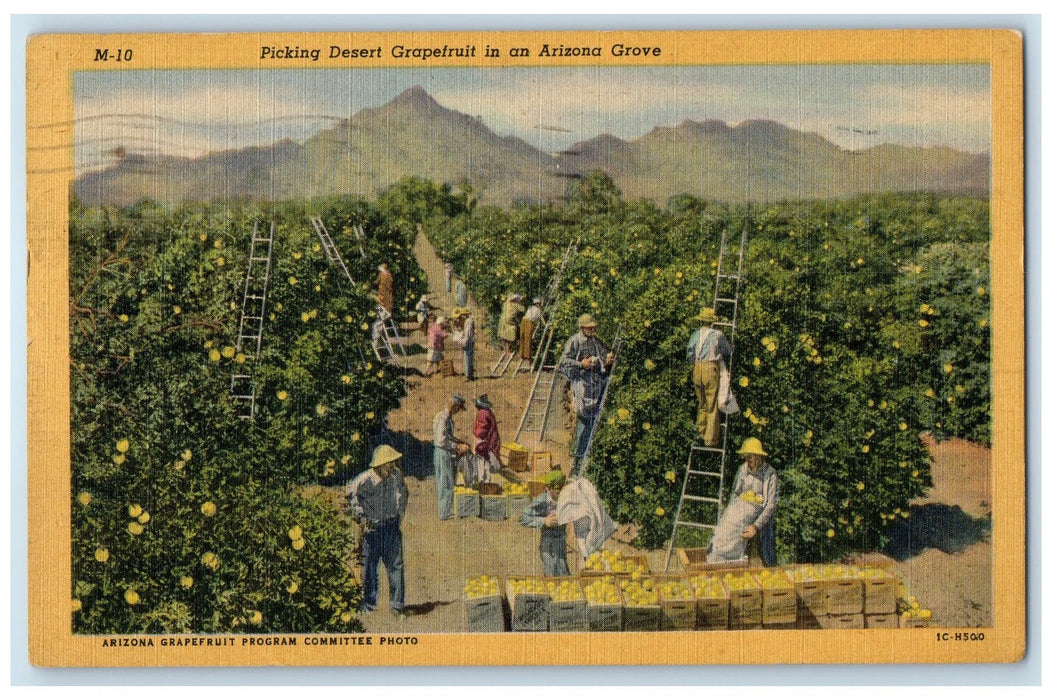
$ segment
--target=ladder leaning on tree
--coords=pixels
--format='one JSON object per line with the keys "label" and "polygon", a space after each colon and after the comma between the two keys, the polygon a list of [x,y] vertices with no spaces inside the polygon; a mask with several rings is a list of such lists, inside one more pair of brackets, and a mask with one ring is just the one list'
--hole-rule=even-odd
{"label": "ladder leaning on tree", "polygon": [[579,238],[567,248],[560,266],[549,284],[545,297],[551,304],[544,306],[548,315],[548,320],[541,335],[532,366],[535,375],[530,394],[516,433],[515,442],[525,433],[536,433],[538,442],[543,440],[547,429],[548,419],[559,375],[558,368],[560,359],[557,355],[550,363],[548,359],[552,352],[556,328],[555,321],[561,300],[559,290],[561,281],[566,269],[576,254],[579,242]]}
{"label": "ladder leaning on tree", "polygon": [[607,379],[603,387],[599,405],[585,445],[584,454],[579,456],[578,461],[579,465],[578,469],[580,474],[585,474],[590,460],[590,455],[595,436],[602,421],[606,403],[610,393],[611,385],[624,342],[621,325],[619,323],[610,351],[613,355],[613,362],[608,372]]}
{"label": "ladder leaning on tree", "polygon": [[[680,528],[714,531],[723,509],[723,496],[726,480],[728,435],[728,416],[721,412],[720,417],[722,441],[719,446],[708,447],[696,442],[692,444],[682,484],[682,489],[674,520],[664,570],[668,571]],[[734,348],[744,272],[744,259],[747,242],[747,227],[743,225],[737,250],[727,248],[727,230],[722,232],[712,306],[717,316],[728,320],[712,322],[713,326],[722,327]],[[726,361],[728,372],[732,370],[735,352]],[[691,488],[693,481],[699,484],[695,490]],[[684,508],[685,504],[691,504],[686,513]]]}
{"label": "ladder leaning on tree", "polygon": [[250,244],[244,291],[235,350],[239,355],[244,354],[244,362],[238,363],[240,368],[233,373],[231,378],[230,391],[234,399],[243,405],[238,417],[252,421],[255,415],[256,395],[253,368],[260,354],[267,293],[269,286],[276,222],[270,221],[269,235],[259,236],[259,220],[254,223]]}
{"label": "ladder leaning on tree", "polygon": [[336,265],[342,272],[346,278],[352,285],[356,284],[325,225],[320,216],[312,216],[310,221],[320,240],[323,249],[330,264]]}
{"label": "ladder leaning on tree", "polygon": [[[547,315],[549,323],[534,325],[531,347],[539,347],[550,342],[554,329],[551,323],[554,319],[560,297],[560,287],[567,268],[577,254],[580,241],[580,237],[567,247],[559,267],[550,280],[548,285],[541,298],[541,307]],[[510,376],[513,378],[517,376],[527,362],[531,363],[526,369],[533,372],[537,371],[541,365],[536,356],[531,360],[520,358],[514,370]],[[533,341],[538,340],[538,334],[540,335],[539,341],[536,345]],[[540,325],[545,325],[542,331]]]}

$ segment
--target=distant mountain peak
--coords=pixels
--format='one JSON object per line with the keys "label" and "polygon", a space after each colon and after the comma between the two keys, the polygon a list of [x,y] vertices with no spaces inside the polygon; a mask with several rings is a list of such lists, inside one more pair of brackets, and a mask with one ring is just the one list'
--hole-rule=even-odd
{"label": "distant mountain peak", "polygon": [[436,107],[440,107],[439,103],[420,86],[416,85],[404,91],[394,98],[389,104],[392,106],[405,106],[413,108],[423,108],[427,109]]}

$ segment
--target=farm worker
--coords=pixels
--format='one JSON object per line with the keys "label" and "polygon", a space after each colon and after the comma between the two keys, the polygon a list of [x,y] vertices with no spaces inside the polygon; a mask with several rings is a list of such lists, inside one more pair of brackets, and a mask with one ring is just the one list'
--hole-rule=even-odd
{"label": "farm worker", "polygon": [[487,394],[483,394],[475,400],[475,406],[477,410],[473,431],[476,442],[474,450],[476,456],[477,472],[480,481],[485,482],[489,481],[491,473],[499,472],[501,468],[499,454],[501,442],[497,422]]}
{"label": "farm worker", "polygon": [[452,279],[453,267],[451,263],[448,262],[444,263],[445,285],[446,292],[448,293],[452,292]]}
{"label": "farm worker", "polygon": [[394,287],[394,282],[392,274],[389,270],[386,262],[379,264],[379,273],[375,282],[378,289],[378,303],[389,313],[393,313]]}
{"label": "farm worker", "polygon": [[534,297],[530,307],[526,311],[520,325],[520,357],[525,360],[532,359],[532,345],[533,336],[537,327],[543,322],[543,317],[541,309],[542,299]]}
{"label": "farm worker", "polygon": [[475,322],[470,314],[470,310],[465,307],[459,307],[454,310],[454,321],[457,332],[455,340],[463,349],[464,357],[464,370],[467,381],[475,381]]}
{"label": "farm worker", "polygon": [[698,403],[697,414],[697,429],[705,445],[711,447],[717,446],[720,438],[720,421],[718,401],[720,374],[726,371],[726,364],[732,353],[732,348],[730,343],[722,332],[706,324],[713,323],[718,320],[713,307],[704,307],[696,319],[703,323],[692,335],[688,344],[687,360],[693,364],[693,379]]}
{"label": "farm worker", "polygon": [[752,437],[745,439],[738,453],[744,456],[744,463],[738,471],[733,488],[733,497],[721,516],[710,542],[707,560],[711,562],[721,562],[738,560],[744,557],[750,540],[759,535],[761,560],[765,566],[776,566],[774,518],[778,497],[778,477],[776,471],[764,459],[767,455],[759,439]]}
{"label": "farm worker", "polygon": [[427,361],[424,370],[424,376],[430,376],[436,372],[438,367],[444,356],[444,348],[445,340],[448,336],[449,324],[447,319],[443,316],[439,316],[435,323],[431,325],[428,332],[427,355]]}
{"label": "farm worker", "polygon": [[458,279],[455,286],[454,299],[456,305],[462,307],[466,307],[468,303],[468,291],[466,285],[462,279]]}
{"label": "farm worker", "polygon": [[401,525],[408,501],[408,494],[399,464],[402,454],[384,443],[374,450],[370,467],[352,480],[346,490],[351,515],[363,528],[362,556],[364,573],[364,588],[361,609],[364,613],[376,610],[379,582],[379,565],[382,560],[388,576],[391,608],[397,617],[404,620],[404,570]]}
{"label": "farm worker", "polygon": [[501,341],[503,353],[511,354],[513,345],[518,338],[519,325],[526,308],[521,303],[522,298],[520,294],[512,293],[503,306],[499,322],[498,335]]}
{"label": "farm worker", "polygon": [[569,576],[569,571],[566,558],[566,532],[565,525],[559,525],[556,513],[559,497],[566,480],[564,473],[557,467],[545,474],[545,491],[538,495],[524,511],[520,519],[521,524],[528,527],[541,528],[540,552],[545,576]]}
{"label": "farm worker", "polygon": [[603,505],[594,484],[586,478],[571,478],[560,494],[557,505],[556,516],[560,524],[572,523],[574,536],[577,542],[578,551],[585,559],[594,552],[599,551],[607,540],[617,530],[617,525],[610,517]]}
{"label": "farm worker", "polygon": [[581,463],[587,452],[593,429],[614,357],[608,349],[596,336],[597,320],[587,313],[580,316],[578,321],[579,331],[568,340],[559,363],[560,371],[570,380],[571,405],[576,418],[576,428],[574,441],[571,452],[574,460],[570,476],[577,475],[581,468]]}
{"label": "farm worker", "polygon": [[428,332],[428,325],[431,309],[428,294],[423,294],[414,308],[417,314],[417,318],[420,329],[426,336]]}
{"label": "farm worker", "polygon": [[454,461],[470,451],[470,447],[463,441],[455,437],[453,417],[465,409],[465,399],[458,394],[453,394],[447,407],[436,415],[433,424],[434,448],[434,470],[439,518],[445,520],[453,517],[453,498],[456,474]]}

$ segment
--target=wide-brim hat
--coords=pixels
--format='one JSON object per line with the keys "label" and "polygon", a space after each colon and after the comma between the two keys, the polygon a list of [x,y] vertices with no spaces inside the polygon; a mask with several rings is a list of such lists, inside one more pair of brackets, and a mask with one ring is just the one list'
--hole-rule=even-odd
{"label": "wide-brim hat", "polygon": [[754,454],[752,455],[769,456],[764,450],[762,444],[758,438],[750,437],[743,442],[742,447],[738,450],[738,454],[745,455]]}
{"label": "wide-brim hat", "polygon": [[475,399],[475,407],[481,408],[492,409],[492,406],[490,402],[487,394],[483,394]]}
{"label": "wide-brim hat", "polygon": [[578,327],[596,327],[598,324],[595,318],[589,313],[585,313],[580,316],[578,320]]}
{"label": "wide-brim hat", "polygon": [[509,295],[508,300],[514,302],[523,300],[522,299],[522,295],[517,293],[512,293],[514,294]]}
{"label": "wide-brim hat", "polygon": [[404,455],[388,445],[384,444],[374,449],[370,467],[375,467],[390,463],[399,459]]}
{"label": "wide-brim hat", "polygon": [[456,393],[454,393],[451,398],[452,403],[461,407],[462,409],[465,405],[466,401],[464,397]]}
{"label": "wide-brim hat", "polygon": [[543,304],[542,303],[542,299],[538,297],[534,297],[532,300],[532,304],[537,305]]}
{"label": "wide-brim hat", "polygon": [[439,316],[436,320],[436,324],[440,326],[446,323],[448,319],[444,316]]}
{"label": "wide-brim hat", "polygon": [[455,320],[460,318],[464,316],[470,315],[470,310],[465,307],[456,307],[453,312],[453,319]]}
{"label": "wide-brim hat", "polygon": [[695,319],[701,321],[714,322],[718,321],[718,317],[715,311],[712,307],[703,307],[700,312]]}

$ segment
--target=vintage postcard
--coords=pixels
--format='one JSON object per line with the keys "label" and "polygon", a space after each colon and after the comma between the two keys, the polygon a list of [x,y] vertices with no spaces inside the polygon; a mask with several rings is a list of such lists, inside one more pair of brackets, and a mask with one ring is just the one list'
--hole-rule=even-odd
{"label": "vintage postcard", "polygon": [[27,44],[30,661],[45,666],[698,664],[1016,662],[1026,651],[1022,38],[1010,30],[474,32],[40,35]]}

